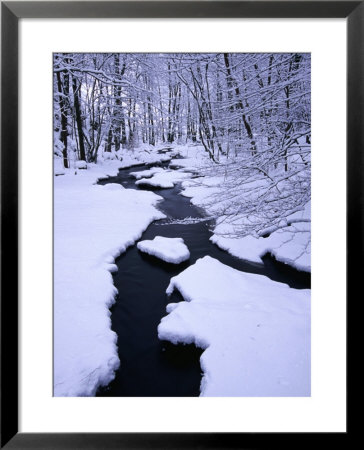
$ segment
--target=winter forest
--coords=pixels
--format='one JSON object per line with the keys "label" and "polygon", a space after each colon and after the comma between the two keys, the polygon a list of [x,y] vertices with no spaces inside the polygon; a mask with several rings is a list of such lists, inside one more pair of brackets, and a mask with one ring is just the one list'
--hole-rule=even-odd
{"label": "winter forest", "polygon": [[311,269],[310,230],[311,168],[311,54],[299,53],[188,53],[164,54],[98,53],[58,53],[53,55],[54,117],[54,396],[310,396],[310,273]]}

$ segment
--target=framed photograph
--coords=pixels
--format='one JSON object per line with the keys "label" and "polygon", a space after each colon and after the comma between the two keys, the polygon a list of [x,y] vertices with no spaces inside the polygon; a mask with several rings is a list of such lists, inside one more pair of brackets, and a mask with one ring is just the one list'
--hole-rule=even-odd
{"label": "framed photograph", "polygon": [[347,308],[364,265],[352,257],[362,240],[363,2],[172,1],[1,2],[1,203],[2,207],[1,270],[1,446],[7,448],[251,448],[277,444],[290,447],[298,440],[334,438],[344,446],[348,441]]}

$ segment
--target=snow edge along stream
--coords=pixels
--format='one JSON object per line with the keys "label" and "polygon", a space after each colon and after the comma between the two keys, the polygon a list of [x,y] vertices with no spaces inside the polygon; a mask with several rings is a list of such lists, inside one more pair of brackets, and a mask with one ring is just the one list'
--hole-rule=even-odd
{"label": "snow edge along stream", "polygon": [[167,315],[161,321],[158,327],[158,338],[177,344],[194,344],[204,350],[200,360],[203,377],[201,381],[201,396],[292,396],[310,396],[311,359],[310,354],[310,289],[297,290],[261,275],[244,273],[230,267],[209,256],[205,256],[176,276],[172,278],[166,292],[170,296],[175,289],[180,292],[185,301],[178,303],[170,303],[166,309]]}
{"label": "snow edge along stream", "polygon": [[55,178],[54,189],[54,321],[54,396],[94,396],[98,387],[108,385],[115,375],[115,371],[119,366],[116,334],[111,330],[110,307],[114,303],[117,292],[111,273],[116,270],[115,259],[129,247],[139,240],[146,228],[154,221],[166,216],[154,207],[162,198],[151,192],[125,189],[120,185],[110,184],[105,186],[95,185],[97,180],[116,174],[126,163],[111,161],[100,167],[90,165],[87,170],[78,171],[76,176],[74,170],[65,170],[65,174]]}

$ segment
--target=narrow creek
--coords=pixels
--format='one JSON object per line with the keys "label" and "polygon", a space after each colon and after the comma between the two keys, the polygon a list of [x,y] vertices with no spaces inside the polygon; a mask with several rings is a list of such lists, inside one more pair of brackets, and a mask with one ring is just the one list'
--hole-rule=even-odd
{"label": "narrow creek", "polygon": [[[140,240],[151,239],[158,235],[166,237],[182,237],[191,252],[190,260],[178,265],[165,263],[158,259],[140,252],[135,245],[131,247],[117,259],[118,272],[113,275],[115,285],[119,292],[116,302],[111,309],[112,329],[117,333],[120,367],[113,382],[107,387],[99,390],[97,396],[172,397],[198,396],[201,377],[199,359],[202,351],[191,345],[180,345],[176,346],[158,339],[157,328],[161,318],[166,315],[165,308],[168,303],[184,300],[175,293],[171,298],[167,298],[165,292],[171,278],[185,269],[199,258],[208,255],[240,271],[265,275],[274,280],[286,283],[295,288],[310,288],[310,278],[308,274],[302,273],[276,262],[273,258],[266,256],[263,265],[252,264],[238,259],[221,250],[209,240],[212,234],[210,230],[211,222],[207,221],[185,224],[172,222],[190,217],[203,218],[203,211],[191,204],[189,199],[179,194],[182,188],[178,185],[171,189],[153,190],[164,199],[157,206],[168,217],[164,220],[153,222],[143,234]],[[135,184],[135,179],[130,176],[131,172],[145,170],[148,166],[143,165],[120,170],[118,175],[99,182],[99,184],[118,183],[126,188],[139,189]],[[162,167],[167,167],[169,163],[163,163]]]}

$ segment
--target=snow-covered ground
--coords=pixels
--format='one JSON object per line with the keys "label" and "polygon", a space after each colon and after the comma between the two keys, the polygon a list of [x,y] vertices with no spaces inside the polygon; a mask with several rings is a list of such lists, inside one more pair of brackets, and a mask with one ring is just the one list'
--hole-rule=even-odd
{"label": "snow-covered ground", "polygon": [[[211,239],[211,241],[234,256],[253,262],[262,262],[262,257],[268,253],[272,255],[279,261],[289,265],[301,271],[311,272],[311,254],[310,223],[303,220],[310,220],[310,201],[306,206],[304,210],[289,216],[288,221],[292,219],[292,224],[281,229],[274,231],[267,237],[258,237],[250,235],[238,238],[231,238],[227,237],[232,228],[232,225],[222,222],[215,227],[215,232]],[[301,222],[294,222],[298,215],[303,221]]]}
{"label": "snow-covered ground", "polygon": [[[183,190],[182,195],[189,197],[194,205],[204,208],[208,216],[215,217],[216,223],[211,241],[234,256],[251,262],[262,263],[262,257],[269,252],[279,261],[289,265],[301,271],[311,272],[311,202],[306,203],[304,208],[287,216],[281,228],[271,231],[268,237],[258,236],[251,234],[240,237],[236,230],[244,227],[244,223],[247,223],[246,217],[235,210],[235,206],[244,201],[249,194],[244,195],[240,191],[241,187],[231,183],[227,173],[219,176],[210,168],[214,165],[208,157],[201,146],[181,147],[178,152],[187,159],[171,161],[170,167],[175,164],[179,167],[189,167],[191,171],[195,171],[202,175],[197,179],[182,181]],[[258,186],[259,182],[263,187],[264,181],[254,181],[252,191]],[[228,216],[224,215],[228,208],[234,221],[230,221]],[[221,163],[226,162],[222,158]]]}
{"label": "snow-covered ground", "polygon": [[[191,171],[189,172],[197,171],[200,166],[201,162],[195,157],[189,157],[191,158],[177,159],[175,160],[170,163],[169,167],[172,169],[183,169],[183,171]],[[203,168],[203,164],[202,162],[202,166]]]}
{"label": "snow-covered ground", "polygon": [[167,304],[168,314],[161,322],[158,328],[159,338],[176,343],[194,344],[204,349],[200,362],[203,373],[201,388],[201,396],[310,396],[310,290],[295,290],[282,283],[274,282],[264,276],[248,274],[233,269],[206,255],[177,276],[172,278],[166,292],[170,294],[176,289],[181,293],[185,302]]}
{"label": "snow-covered ground", "polygon": [[138,180],[142,178],[149,178],[158,173],[164,172],[164,169],[160,167],[151,167],[153,168],[142,171],[136,172],[132,172],[129,174]]}
{"label": "snow-covered ground", "polygon": [[[88,164],[87,170],[63,169],[64,175],[56,176],[54,182],[54,396],[90,396],[95,394],[97,387],[107,385],[114,377],[114,372],[119,366],[116,343],[116,335],[111,329],[110,313],[109,308],[114,301],[116,293],[111,274],[117,268],[114,261],[117,256],[136,241],[151,222],[165,216],[154,207],[161,198],[150,192],[124,189],[120,184],[110,184],[103,186],[93,184],[99,179],[115,175],[120,167],[137,163],[131,156],[121,162],[117,160],[107,161],[100,165]],[[60,160],[55,159],[55,173],[59,173]]]}
{"label": "snow-covered ground", "polygon": [[[178,146],[163,154],[147,146],[141,149],[100,155],[98,164],[71,163],[71,169],[63,169],[61,157],[55,157],[54,175],[54,396],[81,396],[94,395],[98,387],[110,383],[119,364],[115,333],[111,331],[110,308],[116,294],[111,273],[116,269],[115,258],[129,246],[134,244],[152,221],[165,217],[155,207],[160,197],[151,192],[125,189],[119,184],[96,185],[97,180],[116,175],[121,168],[170,160],[177,152],[187,159],[174,161],[177,171],[155,168],[135,173],[136,183],[159,187],[171,187],[182,181],[183,195],[191,198],[192,203],[205,209],[207,216],[217,220],[211,240],[221,248],[242,259],[259,262],[268,251],[281,261],[305,271],[310,271],[310,204],[289,216],[284,228],[270,231],[269,237],[250,235],[234,238],[234,226],[226,220],[222,212],[225,206],[223,194],[227,192],[226,176],[210,170],[213,164],[201,146]],[[178,288],[187,302],[167,305],[168,316],[162,320],[158,330],[160,338],[174,342],[193,343],[205,349],[200,362],[203,370],[202,395],[310,396],[310,290],[298,291],[260,276],[241,273],[206,256],[171,280],[168,293]],[[139,249],[170,262],[181,262],[190,256],[183,242],[157,241],[138,243]],[[182,222],[191,223],[205,219],[185,218]],[[191,180],[192,173],[202,176]],[[237,219],[244,223],[244,218],[237,215]]]}
{"label": "snow-covered ground", "polygon": [[149,178],[142,178],[135,182],[136,185],[156,187],[157,188],[173,188],[176,183],[180,182],[185,179],[191,177],[191,174],[187,172],[185,173],[174,171],[165,170],[162,172],[158,172]]}
{"label": "snow-covered ground", "polygon": [[164,261],[169,263],[178,264],[189,259],[190,253],[182,238],[168,238],[160,236],[156,236],[153,240],[146,240],[138,242],[137,247],[140,251],[147,253],[156,257]]}

